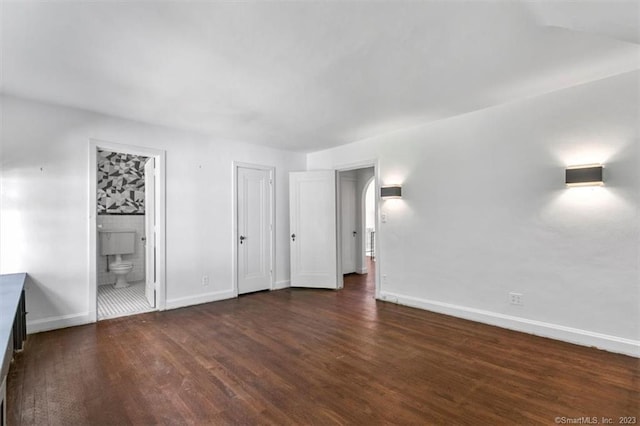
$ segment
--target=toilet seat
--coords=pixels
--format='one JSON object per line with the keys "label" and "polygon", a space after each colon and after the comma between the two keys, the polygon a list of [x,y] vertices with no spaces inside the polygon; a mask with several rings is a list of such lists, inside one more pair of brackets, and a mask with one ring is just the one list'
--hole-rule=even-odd
{"label": "toilet seat", "polygon": [[126,279],[126,275],[132,271],[133,267],[133,263],[131,262],[116,261],[109,264],[109,268],[111,272],[115,275],[116,279],[114,286],[114,288],[124,288],[130,286]]}
{"label": "toilet seat", "polygon": [[132,268],[134,263],[130,262],[114,262],[109,264],[109,266],[110,270],[114,270],[121,269],[120,270]]}

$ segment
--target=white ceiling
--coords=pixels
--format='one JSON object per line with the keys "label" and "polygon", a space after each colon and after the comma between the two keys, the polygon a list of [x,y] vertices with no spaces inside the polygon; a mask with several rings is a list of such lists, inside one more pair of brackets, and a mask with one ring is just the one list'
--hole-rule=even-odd
{"label": "white ceiling", "polygon": [[228,140],[244,141],[302,151],[313,151],[554,90],[640,68],[639,24],[640,8],[639,1],[543,2],[490,1],[360,2],[227,1],[221,2],[103,2],[1,1],[0,90],[5,93],[198,132]]}

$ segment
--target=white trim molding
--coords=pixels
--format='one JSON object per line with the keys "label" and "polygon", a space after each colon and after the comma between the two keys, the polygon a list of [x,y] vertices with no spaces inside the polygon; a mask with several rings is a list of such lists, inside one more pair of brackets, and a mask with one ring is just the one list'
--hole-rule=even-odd
{"label": "white trim molding", "polygon": [[381,291],[379,298],[381,300],[465,319],[516,331],[585,346],[594,347],[608,351],[640,358],[640,341],[628,339],[600,333],[534,320],[441,302],[412,297],[385,291]]}
{"label": "white trim molding", "polygon": [[195,305],[230,299],[237,297],[235,293],[234,289],[225,290],[207,293],[192,296],[188,296],[175,299],[168,299],[166,302],[166,310],[175,309]]}
{"label": "white trim molding", "polygon": [[48,317],[31,321],[27,320],[27,333],[32,334],[52,330],[75,326],[83,325],[91,323],[96,321],[91,316],[90,312],[81,313],[59,316]]}
{"label": "white trim molding", "polygon": [[278,281],[273,284],[273,290],[279,290],[287,288],[291,287],[290,286],[290,280],[284,280],[282,281]]}

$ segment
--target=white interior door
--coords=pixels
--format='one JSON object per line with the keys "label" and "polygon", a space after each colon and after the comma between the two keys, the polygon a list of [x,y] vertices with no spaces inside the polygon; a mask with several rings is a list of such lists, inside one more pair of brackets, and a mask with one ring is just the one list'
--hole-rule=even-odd
{"label": "white interior door", "polygon": [[290,234],[291,272],[291,286],[296,287],[338,288],[336,209],[336,184],[335,171],[290,172]]}
{"label": "white interior door", "polygon": [[145,182],[145,295],[147,300],[151,307],[155,307],[155,293],[157,276],[156,275],[156,234],[155,230],[156,226],[155,191],[155,160],[152,156],[145,164],[144,170]]}
{"label": "white interior door", "polygon": [[237,242],[238,264],[238,294],[270,289],[272,278],[271,244],[272,222],[271,214],[272,192],[271,170],[242,167],[237,167],[237,223],[238,227]]}
{"label": "white interior door", "polygon": [[342,273],[345,274],[356,272],[356,243],[357,239],[356,218],[356,181],[351,178],[341,176],[340,182],[341,216],[341,245],[342,267]]}

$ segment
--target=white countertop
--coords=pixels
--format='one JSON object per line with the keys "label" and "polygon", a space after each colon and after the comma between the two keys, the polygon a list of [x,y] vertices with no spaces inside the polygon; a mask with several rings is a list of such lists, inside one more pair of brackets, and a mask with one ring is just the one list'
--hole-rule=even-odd
{"label": "white countertop", "polygon": [[24,273],[0,275],[0,348],[1,352],[0,369],[1,369],[0,380],[8,373],[8,364],[5,359],[5,353],[10,357],[13,353],[13,345],[8,351],[7,349],[11,342],[9,341],[13,327],[15,316],[18,308],[21,295],[24,287],[27,274]]}

